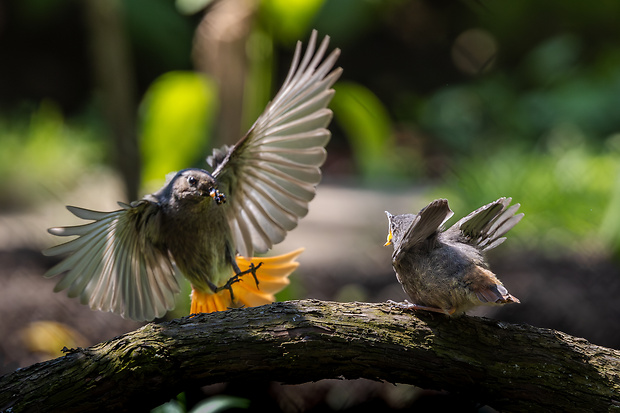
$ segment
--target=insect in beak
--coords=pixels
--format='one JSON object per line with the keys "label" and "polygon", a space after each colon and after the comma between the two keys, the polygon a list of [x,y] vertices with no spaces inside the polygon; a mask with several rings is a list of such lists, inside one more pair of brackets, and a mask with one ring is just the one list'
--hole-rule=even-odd
{"label": "insect in beak", "polygon": [[209,193],[209,196],[214,199],[217,204],[219,205],[226,202],[226,198],[225,194],[221,193],[216,189],[212,188]]}

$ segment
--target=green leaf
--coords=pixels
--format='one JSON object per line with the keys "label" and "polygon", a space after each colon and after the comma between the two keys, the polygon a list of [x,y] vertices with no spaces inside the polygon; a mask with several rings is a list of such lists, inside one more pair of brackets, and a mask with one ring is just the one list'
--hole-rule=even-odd
{"label": "green leaf", "polygon": [[181,14],[190,15],[197,13],[203,10],[213,2],[213,0],[176,0],[176,7]]}
{"label": "green leaf", "polygon": [[206,158],[210,132],[213,122],[213,116],[216,109],[217,96],[215,84],[204,75],[193,72],[178,71],[167,73],[156,79],[147,92],[141,107],[142,125],[140,137],[143,162],[143,184],[148,187],[155,186],[154,182],[161,184],[168,173],[189,167],[199,160]]}
{"label": "green leaf", "polygon": [[394,142],[391,130],[391,121],[386,108],[376,95],[371,91],[363,86],[352,82],[340,82],[334,87],[336,93],[330,105],[340,126],[344,129],[353,151],[354,158],[364,177],[368,179],[390,172],[393,165],[385,160],[394,155]]}
{"label": "green leaf", "polygon": [[262,0],[260,13],[264,16],[264,22],[273,23],[270,27],[276,38],[285,42],[293,42],[304,37],[310,28],[310,24],[323,4],[325,0]]}
{"label": "green leaf", "polygon": [[250,405],[250,400],[232,396],[221,395],[212,397],[196,405],[191,411],[191,413],[216,413],[231,409],[248,409]]}

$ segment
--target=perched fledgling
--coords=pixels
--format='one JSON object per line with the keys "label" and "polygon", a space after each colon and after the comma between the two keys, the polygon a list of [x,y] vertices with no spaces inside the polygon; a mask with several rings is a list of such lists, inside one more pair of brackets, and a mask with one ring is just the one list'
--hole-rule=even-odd
{"label": "perched fledgling", "polygon": [[386,245],[394,245],[392,264],[398,280],[413,303],[406,302],[402,307],[438,312],[453,316],[460,315],[475,306],[512,303],[520,303],[517,298],[509,294],[501,282],[489,268],[484,256],[484,252],[496,247],[506,239],[504,235],[522,219],[523,213],[514,215],[521,205],[517,204],[508,207],[512,198],[501,198],[496,201],[481,207],[460,220],[445,231],[442,226],[453,214],[446,199],[439,199],[432,202],[416,215],[411,214],[393,215],[386,211],[389,223],[389,230]]}
{"label": "perched fledgling", "polygon": [[[313,31],[305,54],[301,59],[301,43],[298,42],[292,64],[282,87],[245,136],[234,146],[215,150],[207,160],[213,169],[212,174],[202,169],[186,169],[177,173],[158,191],[113,212],[99,212],[73,207],[67,207],[77,217],[94,222],[78,226],[49,229],[53,235],[79,237],[44,251],[46,255],[70,254],[67,258],[48,271],[46,277],[64,274],[54,290],[68,289],[68,295],[95,309],[114,312],[136,320],[152,320],[173,307],[175,294],[179,292],[178,276],[182,273],[192,284],[191,313],[215,311],[242,305],[253,306],[275,301],[273,294],[288,284],[288,275],[299,265],[295,261],[301,249],[278,257],[253,258],[254,252],[262,253],[281,241],[308,211],[308,204],[314,197],[326,156],[325,147],[331,135],[327,128],[333,114],[327,106],[334,94],[332,87],[343,71],[339,68],[332,70],[340,52],[337,48],[323,60],[330,39],[326,36],[315,53],[317,33]],[[253,278],[240,279],[242,274],[252,274]]]}

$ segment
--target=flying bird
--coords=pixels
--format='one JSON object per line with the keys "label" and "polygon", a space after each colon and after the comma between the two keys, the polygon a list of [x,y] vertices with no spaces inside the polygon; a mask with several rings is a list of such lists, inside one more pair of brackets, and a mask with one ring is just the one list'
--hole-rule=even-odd
{"label": "flying bird", "polygon": [[225,310],[229,307],[252,306],[273,302],[275,294],[288,284],[288,275],[299,265],[295,260],[301,250],[275,257],[254,257],[254,253],[264,253],[284,238],[308,212],[308,204],[314,197],[326,156],[325,147],[331,136],[328,126],[333,113],[327,107],[334,94],[333,85],[342,73],[340,68],[332,69],[340,53],[336,48],[324,59],[330,41],[327,35],[316,49],[317,32],[313,30],[304,56],[298,41],[290,69],[281,88],[244,137],[233,146],[217,149],[206,159],[213,171],[191,168],[174,173],[161,189],[129,204],[119,203],[121,209],[110,212],[99,212],[71,206],[67,207],[77,217],[91,222],[76,226],[50,228],[49,233],[59,236],[78,236],[72,240],[45,250],[44,254],[52,256],[68,254],[65,259],[46,272],[45,277],[62,276],[54,291],[67,290],[70,297],[76,297],[93,309],[113,312],[135,320],[153,320],[173,308],[181,275],[190,281],[192,288],[191,313]]}

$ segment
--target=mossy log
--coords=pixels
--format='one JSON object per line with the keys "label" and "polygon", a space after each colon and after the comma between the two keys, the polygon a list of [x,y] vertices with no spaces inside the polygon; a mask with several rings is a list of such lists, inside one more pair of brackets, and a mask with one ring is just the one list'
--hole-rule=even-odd
{"label": "mossy log", "polygon": [[388,304],[348,303],[301,300],[188,317],[158,324],[152,323],[132,332],[88,348],[73,349],[62,357],[23,368],[0,378],[0,411],[57,411],[70,412],[134,410],[137,405],[144,409],[162,404],[189,386],[235,381],[268,380],[286,383],[301,383],[330,378],[366,378],[458,393],[502,411],[555,411],[572,412],[595,411],[620,411],[620,351],[594,345],[585,340],[552,330],[469,316],[452,319],[439,314],[413,313]]}

